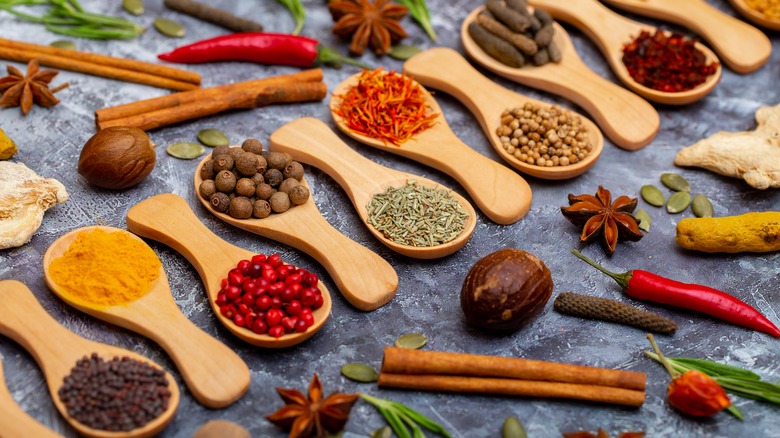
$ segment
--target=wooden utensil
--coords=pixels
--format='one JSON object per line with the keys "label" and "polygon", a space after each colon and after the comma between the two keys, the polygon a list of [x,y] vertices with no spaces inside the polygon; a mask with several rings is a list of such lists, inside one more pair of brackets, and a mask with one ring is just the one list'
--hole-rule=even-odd
{"label": "wooden utensil", "polygon": [[[521,68],[513,68],[505,65],[486,54],[473,40],[467,29],[485,7],[478,7],[464,20],[461,30],[461,39],[467,54],[479,64],[495,73],[513,81],[567,98],[581,107],[590,114],[608,138],[617,146],[627,150],[637,150],[649,144],[657,133],[660,125],[660,118],[655,108],[639,96],[600,76],[587,67],[577,53],[567,32],[558,23],[554,24],[555,32],[553,41],[562,54],[561,63],[549,63],[540,67],[528,66]],[[434,48],[425,52],[426,56],[414,61],[414,68],[426,64],[436,66],[448,56],[452,56],[445,48]]]}
{"label": "wooden utensil", "polygon": [[[458,181],[466,190],[483,213],[494,222],[504,225],[513,223],[525,216],[530,208],[532,197],[530,186],[522,177],[504,166],[478,153],[461,141],[449,127],[438,104],[428,91],[418,84],[424,95],[431,112],[438,114],[433,126],[419,133],[400,146],[385,144],[381,141],[358,133],[350,129],[345,122],[335,111],[340,102],[339,96],[344,94],[358,83],[359,73],[345,80],[333,91],[330,105],[332,115],[337,126],[349,136],[367,145],[417,161],[448,174]],[[508,153],[501,156],[506,159]]]}
{"label": "wooden utensil", "polygon": [[61,438],[61,436],[37,421],[27,413],[16,403],[5,384],[5,379],[3,371],[2,361],[0,361],[0,429],[4,438],[25,438],[29,437],[44,438]]}
{"label": "wooden utensil", "polygon": [[780,31],[780,19],[771,17],[760,12],[752,8],[743,0],[729,0],[732,6],[740,12],[744,16],[754,23],[765,28],[777,31]]}
{"label": "wooden utensil", "polygon": [[[603,149],[604,139],[597,126],[587,118],[572,111],[582,119],[583,126],[587,129],[593,149],[589,155],[577,163],[565,166],[548,167],[532,165],[520,160],[505,150],[495,129],[501,125],[501,114],[506,110],[521,106],[528,102],[548,108],[551,104],[508,90],[485,77],[474,68],[456,51],[446,48],[435,48],[420,53],[407,60],[403,69],[420,83],[428,87],[443,91],[453,96],[463,103],[476,117],[494,148],[505,161],[515,168],[525,173],[542,179],[557,180],[572,178],[583,173],[595,164]],[[508,196],[499,190],[500,201]]]}
{"label": "wooden utensil", "polygon": [[174,194],[160,194],[142,201],[130,208],[126,218],[128,230],[140,236],[158,241],[172,248],[184,256],[197,270],[205,287],[209,302],[218,320],[235,335],[244,341],[254,345],[269,348],[283,348],[298,344],[310,338],[322,326],[329,316],[332,304],[330,295],[325,285],[320,282],[318,286],[321,291],[324,302],[322,307],[313,312],[315,323],[306,332],[285,334],[278,339],[266,334],[257,334],[245,328],[239,327],[221,313],[215,301],[221,288],[221,282],[240,260],[250,260],[254,253],[226,242],[206,228],[196,216],[184,199]]}
{"label": "wooden utensil", "polygon": [[202,404],[211,408],[224,408],[241,398],[249,388],[250,376],[248,367],[236,353],[223,344],[200,329],[184,315],[174,301],[165,272],[160,266],[160,275],[146,295],[125,305],[107,306],[89,306],[75,298],[65,289],[56,283],[49,270],[52,261],[63,256],[67,250],[80,233],[93,231],[98,229],[113,233],[125,233],[145,245],[142,239],[124,230],[108,227],[94,226],[74,230],[57,239],[44,254],[43,263],[45,280],[50,289],[65,302],[81,311],[97,318],[141,334],[153,340],[171,356],[193,396]]}
{"label": "wooden utensil", "polygon": [[[597,44],[618,78],[630,89],[644,98],[657,103],[672,105],[682,105],[691,103],[701,99],[711,92],[720,79],[722,72],[720,63],[715,73],[707,77],[705,82],[690,90],[679,92],[664,92],[652,89],[637,82],[631,77],[622,61],[623,49],[624,45],[632,41],[643,30],[654,33],[656,28],[624,17],[612,11],[596,0],[569,0],[565,2],[554,0],[528,0],[531,6],[541,8],[549,12],[553,17],[574,25],[587,35]],[[706,56],[706,62],[719,61],[713,51],[697,41],[694,46]]]}
{"label": "wooden utensil", "polygon": [[216,419],[208,422],[195,432],[192,438],[251,438],[251,436],[245,428],[232,422],[224,420]]}
{"label": "wooden utensil", "polygon": [[54,404],[63,417],[83,436],[98,438],[142,438],[154,436],[161,432],[174,417],[180,398],[180,393],[176,382],[169,373],[165,372],[171,394],[168,409],[155,419],[144,426],[127,432],[112,432],[90,428],[80,423],[68,415],[66,408],[57,395],[65,377],[69,375],[78,361],[84,357],[96,353],[105,360],[110,360],[116,357],[127,357],[150,364],[159,369],[163,368],[150,360],[129,350],[91,341],[74,334],[55,321],[43,308],[32,293],[23,283],[12,280],[0,281],[0,333],[12,339],[28,351],[35,359],[47,380],[47,385]]}
{"label": "wooden utensil", "polygon": [[758,69],[768,61],[772,48],[770,40],[764,33],[752,26],[721,11],[702,0],[601,0],[605,3],[641,15],[678,24],[690,29],[705,39],[728,67],[738,73],[750,73]]}
{"label": "wooden utensil", "polygon": [[338,182],[347,193],[360,217],[374,236],[391,249],[405,256],[426,259],[438,258],[451,254],[464,246],[473,233],[476,223],[476,213],[467,200],[455,192],[450,190],[452,195],[469,215],[462,232],[450,242],[434,246],[421,247],[399,244],[385,237],[382,233],[367,223],[368,217],[366,206],[375,194],[382,192],[389,187],[403,187],[410,179],[428,187],[444,188],[440,184],[428,179],[382,166],[360,155],[343,142],[324,122],[314,118],[302,118],[286,124],[271,134],[270,141],[271,149],[275,151],[286,152],[292,155],[294,159],[321,169]]}

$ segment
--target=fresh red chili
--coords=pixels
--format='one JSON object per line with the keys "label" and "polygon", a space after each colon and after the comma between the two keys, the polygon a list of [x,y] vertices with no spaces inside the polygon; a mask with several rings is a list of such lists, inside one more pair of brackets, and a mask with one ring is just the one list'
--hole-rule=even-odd
{"label": "fresh red chili", "polygon": [[200,63],[216,61],[244,61],[265,64],[310,67],[320,64],[331,65],[337,67],[344,63],[365,67],[363,64],[340,55],[331,49],[321,44],[317,40],[307,37],[284,34],[257,32],[247,32],[225,35],[203,40],[177,48],[170,52],[158,55],[159,59],[170,62],[179,63]]}
{"label": "fresh red chili", "polygon": [[757,310],[748,304],[726,293],[713,288],[701,285],[684,283],[673,280],[642,270],[634,270],[619,274],[607,270],[594,261],[583,255],[578,250],[572,250],[573,254],[612,278],[625,289],[625,293],[631,297],[700,312],[731,323],[767,333],[776,337],[780,337],[780,329]]}

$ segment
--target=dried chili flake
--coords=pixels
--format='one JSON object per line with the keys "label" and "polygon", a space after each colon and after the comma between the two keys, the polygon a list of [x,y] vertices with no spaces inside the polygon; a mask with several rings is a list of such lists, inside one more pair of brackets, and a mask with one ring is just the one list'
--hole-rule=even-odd
{"label": "dried chili flake", "polygon": [[424,90],[410,78],[403,74],[399,74],[393,71],[387,72],[380,68],[372,71],[365,71],[358,77],[358,83],[343,94],[334,96],[339,99],[334,109],[335,113],[342,118],[349,129],[357,133],[389,143],[399,146],[417,134],[431,127],[439,113],[432,113],[426,101]]}

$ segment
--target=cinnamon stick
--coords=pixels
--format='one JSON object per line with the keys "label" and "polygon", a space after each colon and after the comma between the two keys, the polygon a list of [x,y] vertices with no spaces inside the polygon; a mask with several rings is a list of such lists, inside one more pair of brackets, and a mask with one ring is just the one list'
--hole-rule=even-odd
{"label": "cinnamon stick", "polygon": [[547,381],[601,386],[643,391],[646,385],[646,375],[643,373],[524,359],[459,353],[428,351],[385,347],[382,373],[413,375],[452,375],[482,377],[491,377],[507,379],[519,379],[533,381]]}
{"label": "cinnamon stick", "polygon": [[644,403],[645,395],[644,391],[593,385],[527,380],[480,377],[472,377],[441,375],[424,375],[392,374],[381,371],[378,382],[378,386],[429,391],[436,391],[534,397],[555,398],[579,400],[639,407]]}
{"label": "cinnamon stick", "polygon": [[216,99],[236,89],[260,90],[267,86],[295,82],[320,82],[323,78],[323,73],[321,69],[317,68],[290,74],[241,82],[208,88],[182,92],[97,110],[95,114],[96,123],[98,127],[110,120],[126,118],[135,115],[143,114],[192,102]]}

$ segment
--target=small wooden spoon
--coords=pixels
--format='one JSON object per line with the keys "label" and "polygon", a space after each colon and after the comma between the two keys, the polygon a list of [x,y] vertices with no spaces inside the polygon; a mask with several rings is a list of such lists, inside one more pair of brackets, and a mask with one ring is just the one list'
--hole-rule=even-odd
{"label": "small wooden spoon", "polygon": [[53,260],[62,257],[79,234],[99,229],[113,233],[124,233],[146,245],[140,238],[124,230],[108,227],[94,226],[74,230],[57,239],[47,250],[43,259],[45,281],[50,289],[65,302],[83,312],[108,322],[141,334],[155,341],[171,356],[193,396],[202,404],[211,408],[224,408],[241,398],[249,388],[250,374],[247,365],[236,353],[192,323],[181,311],[174,301],[165,272],[160,267],[160,275],[146,295],[125,305],[107,306],[91,306],[73,296],[53,279],[49,269]]}
{"label": "small wooden spoon", "polygon": [[[596,0],[569,0],[565,2],[554,0],[529,0],[529,4],[547,11],[555,18],[565,21],[577,27],[591,38],[599,47],[617,76],[627,87],[644,98],[657,103],[672,105],[684,105],[700,100],[712,91],[720,79],[722,72],[720,64],[713,75],[708,76],[705,82],[690,90],[679,92],[664,92],[652,89],[637,82],[631,77],[622,61],[623,49],[624,45],[632,41],[643,30],[654,33],[656,28],[626,18],[612,11]],[[697,41],[694,46],[705,55],[708,62],[719,61],[714,52]]]}
{"label": "small wooden spoon", "polygon": [[4,438],[25,438],[29,437],[44,438],[59,438],[63,437],[37,421],[27,413],[16,403],[5,384],[5,379],[2,364],[0,360],[0,428]]}
{"label": "small wooden spoon", "polygon": [[[600,76],[587,67],[577,53],[567,32],[558,23],[554,24],[555,32],[553,40],[562,55],[561,63],[549,63],[540,67],[530,66],[522,68],[513,68],[505,65],[486,54],[474,41],[468,32],[468,25],[475,20],[484,7],[476,8],[464,21],[461,30],[461,40],[468,55],[482,66],[501,76],[525,85],[565,97],[580,106],[592,116],[607,136],[617,146],[627,150],[637,150],[649,144],[657,133],[660,125],[660,118],[655,108],[639,96]],[[439,59],[436,55],[445,56],[445,49],[437,49],[426,50],[427,56],[423,60],[433,66],[438,65]],[[415,62],[414,67],[420,66]]]}
{"label": "small wooden spoon", "polygon": [[159,369],[163,368],[147,358],[128,350],[88,340],[69,331],[52,318],[43,308],[32,293],[23,283],[12,280],[0,281],[0,333],[12,339],[28,351],[34,358],[40,367],[46,379],[49,391],[55,406],[68,423],[76,429],[79,434],[89,437],[100,438],[144,438],[158,435],[173,418],[179,403],[180,393],[176,382],[169,373],[165,372],[171,394],[168,409],[158,417],[142,427],[127,432],[113,432],[95,429],[85,426],[68,415],[66,408],[58,396],[58,392],[65,378],[80,359],[95,353],[107,361],[117,357],[127,357],[150,364]]}
{"label": "small wooden spoon", "polygon": [[780,19],[771,17],[752,8],[743,0],[729,0],[732,6],[740,12],[744,16],[754,23],[771,30],[780,31]]}
{"label": "small wooden spoon", "polygon": [[702,0],[602,0],[603,2],[633,13],[671,22],[689,28],[706,39],[726,65],[735,72],[745,74],[757,70],[767,62],[771,54],[772,45],[769,39],[764,33],[742,21],[726,14]]}
{"label": "small wooden spoon", "polygon": [[218,419],[214,420],[211,420],[196,431],[192,438],[251,438],[251,436],[245,428],[239,425],[229,421]]}
{"label": "small wooden spoon", "polygon": [[298,344],[310,338],[322,326],[329,316],[332,304],[330,293],[321,281],[318,286],[322,293],[324,303],[322,307],[313,312],[315,323],[306,332],[285,334],[278,339],[266,334],[257,334],[245,328],[237,326],[228,318],[222,315],[216,302],[218,294],[221,289],[221,282],[240,260],[250,260],[254,253],[226,242],[205,227],[190,208],[184,199],[174,194],[160,194],[142,201],[130,208],[126,219],[128,230],[140,236],[158,241],[172,248],[184,256],[197,270],[205,287],[209,302],[218,320],[235,335],[244,341],[254,345],[269,348],[284,348]]}
{"label": "small wooden spoon", "polygon": [[430,187],[443,188],[440,184],[428,179],[382,166],[360,155],[343,142],[324,122],[314,118],[302,118],[286,124],[271,134],[270,143],[272,150],[289,153],[297,160],[321,169],[338,182],[346,191],[360,217],[374,236],[389,248],[405,256],[426,259],[438,258],[451,254],[464,246],[473,233],[476,223],[476,213],[467,200],[455,192],[450,190],[452,195],[469,215],[462,232],[452,240],[446,243],[434,246],[421,247],[399,244],[387,238],[379,231],[367,223],[368,217],[366,206],[375,194],[382,192],[389,187],[403,187],[410,179]]}
{"label": "small wooden spoon", "polygon": [[532,197],[530,186],[521,176],[502,165],[480,154],[462,142],[450,129],[438,104],[428,91],[418,84],[432,113],[438,114],[432,127],[416,135],[400,146],[385,144],[381,141],[358,133],[349,128],[343,118],[337,115],[334,109],[338,106],[341,100],[338,96],[342,95],[357,84],[360,73],[344,80],[333,92],[330,105],[332,115],[337,126],[349,136],[367,145],[417,161],[448,174],[458,181],[467,191],[483,213],[496,223],[505,225],[514,223],[526,215],[530,208]]}
{"label": "small wooden spoon", "polygon": [[[476,117],[494,148],[505,161],[520,171],[539,178],[553,180],[568,179],[582,174],[595,164],[603,149],[604,139],[597,126],[585,117],[573,112],[582,118],[583,125],[588,131],[593,150],[586,158],[575,164],[564,166],[547,167],[532,165],[518,159],[504,149],[496,130],[501,124],[501,115],[503,111],[521,106],[528,102],[548,108],[550,104],[511,91],[497,84],[481,74],[462,56],[454,50],[446,48],[433,48],[415,55],[404,64],[405,71],[426,86],[446,92],[461,101]],[[498,203],[508,196],[497,191]]]}

